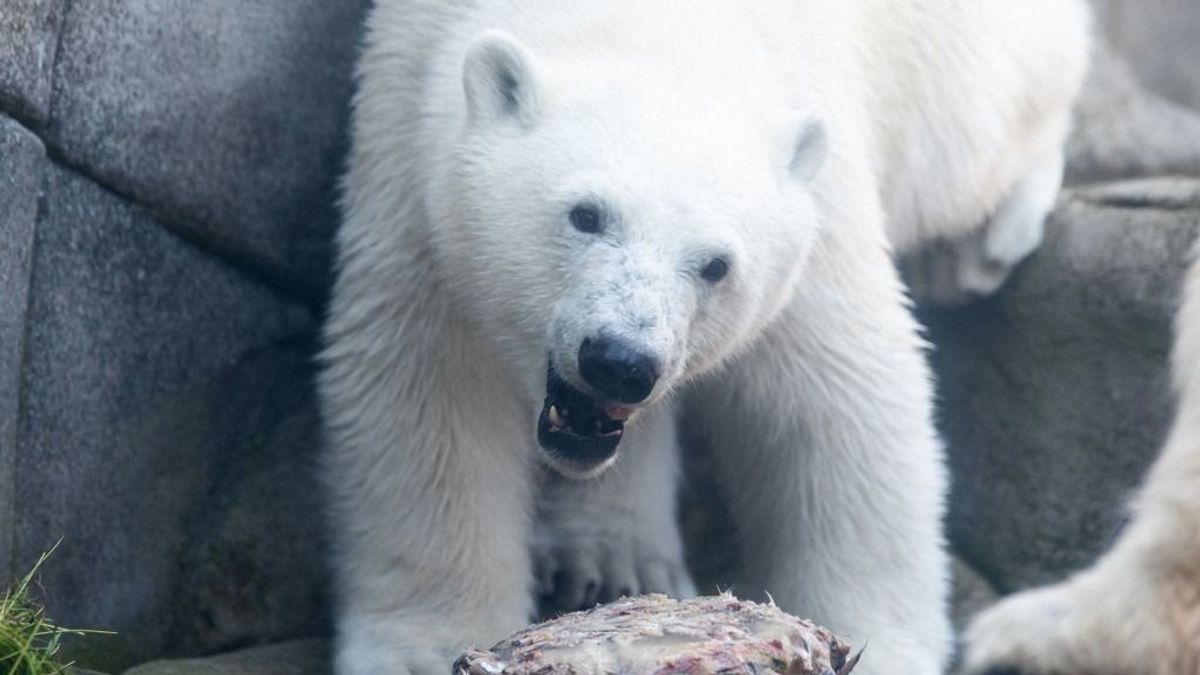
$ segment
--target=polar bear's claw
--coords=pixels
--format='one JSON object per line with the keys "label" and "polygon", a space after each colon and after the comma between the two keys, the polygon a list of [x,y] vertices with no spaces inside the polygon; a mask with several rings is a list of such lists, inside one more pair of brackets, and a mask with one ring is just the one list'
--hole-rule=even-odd
{"label": "polar bear's claw", "polygon": [[618,599],[646,593],[662,593],[672,597],[685,598],[695,595],[695,589],[681,555],[676,555],[642,538],[611,530],[611,522],[588,533],[578,521],[570,525],[561,522],[560,527],[568,527],[570,531],[561,531],[554,536],[552,541],[536,546],[534,554],[542,613],[581,610]]}

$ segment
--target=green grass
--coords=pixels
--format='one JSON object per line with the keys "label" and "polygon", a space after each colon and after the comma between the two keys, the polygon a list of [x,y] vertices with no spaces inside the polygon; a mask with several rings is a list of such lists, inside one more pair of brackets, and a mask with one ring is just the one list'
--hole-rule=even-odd
{"label": "green grass", "polygon": [[45,610],[31,596],[31,589],[41,568],[56,548],[57,544],[51,550],[41,556],[31,571],[16,582],[0,599],[0,675],[55,675],[66,672],[71,663],[62,664],[57,662],[56,657],[65,636],[79,636],[99,632],[63,628],[56,625],[47,618]]}

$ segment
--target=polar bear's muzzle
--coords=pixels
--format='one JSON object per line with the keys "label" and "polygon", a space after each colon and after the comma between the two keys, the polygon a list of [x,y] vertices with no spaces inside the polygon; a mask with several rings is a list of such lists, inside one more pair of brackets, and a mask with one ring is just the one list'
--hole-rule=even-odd
{"label": "polar bear's muzzle", "polygon": [[615,458],[625,429],[625,424],[633,409],[626,406],[598,401],[590,395],[578,390],[562,379],[552,365],[548,367],[546,397],[538,422],[538,441],[543,450],[548,454],[554,467],[564,474],[591,475],[601,469]]}

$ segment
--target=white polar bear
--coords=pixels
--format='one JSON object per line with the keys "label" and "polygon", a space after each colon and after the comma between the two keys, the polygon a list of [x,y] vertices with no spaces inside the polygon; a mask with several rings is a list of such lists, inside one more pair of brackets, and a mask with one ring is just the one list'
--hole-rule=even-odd
{"label": "white polar bear", "polygon": [[1133,510],[1134,519],[1113,550],[1091,568],[1058,585],[1017,594],[975,618],[966,635],[965,672],[1022,675],[1200,675],[1200,254],[1198,247],[1184,290],[1185,301],[1177,318],[1173,371],[1179,398],[1177,420]]}
{"label": "white polar bear", "polygon": [[[947,568],[940,529],[945,479],[940,447],[931,423],[931,382],[917,328],[889,254],[938,238],[961,242],[958,268],[1011,266],[1035,243],[1061,172],[1061,148],[1086,59],[1086,17],[1081,1],[699,0],[379,0],[370,17],[357,97],[336,283],[327,319],[320,390],[329,446],[326,456],[338,594],[338,674],[442,673],[457,649],[497,640],[531,619],[538,580],[560,606],[574,607],[627,592],[693,593],[675,520],[676,422],[682,416],[713,445],[744,558],[735,589],[819,620],[867,649],[861,673],[939,673],[951,639],[944,608]],[[593,481],[548,479],[541,466]]]}

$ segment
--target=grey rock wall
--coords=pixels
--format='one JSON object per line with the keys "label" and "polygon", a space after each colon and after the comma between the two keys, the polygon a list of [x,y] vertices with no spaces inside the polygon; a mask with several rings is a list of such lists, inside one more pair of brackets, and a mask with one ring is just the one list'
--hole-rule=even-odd
{"label": "grey rock wall", "polygon": [[1200,109],[1200,42],[1200,4],[1193,0],[1097,0],[1096,12],[1101,29],[1111,42],[1132,64],[1140,80],[1153,91],[1171,100],[1195,109]]}
{"label": "grey rock wall", "polygon": [[18,117],[40,123],[47,117],[51,90],[51,71],[56,58],[58,29],[65,0],[6,0],[0,11],[0,51],[0,108]]}
{"label": "grey rock wall", "polygon": [[[268,475],[285,479],[277,505],[258,493],[256,505],[284,509],[290,491],[313,492],[301,459],[312,455],[312,434],[288,437],[294,445],[282,454],[271,447],[307,390],[307,368],[289,361],[281,347],[312,329],[310,313],[179,240],[146,215],[72,172],[52,167],[43,179],[45,206],[37,222],[28,319],[30,348],[24,364],[16,466],[15,546],[22,569],[62,537],[61,553],[42,577],[60,620],[68,625],[106,626],[121,632],[121,650],[136,659],[187,646],[214,647],[240,643],[255,625],[229,625],[220,612],[236,610],[244,621],[258,621],[258,609],[237,603],[270,604],[280,585],[320,563],[320,549],[295,543],[318,541],[320,529],[313,502],[305,501],[310,526],[285,533],[226,520],[253,518],[254,511],[228,508],[249,481],[267,489]],[[287,551],[305,553],[287,570],[271,569],[278,552],[253,538],[256,532]],[[270,580],[271,586],[247,589],[232,586]],[[267,455],[296,469],[268,466]],[[276,621],[290,620],[294,613],[279,613]]]}
{"label": "grey rock wall", "polygon": [[71,2],[62,22],[59,57],[54,66],[54,100],[45,135],[66,160],[118,192],[150,208],[167,227],[208,251],[239,263],[289,292],[317,301],[328,282],[329,242],[335,220],[335,182],[345,144],[352,64],[365,0],[330,2],[280,0],[239,4],[218,0],[91,0]]}
{"label": "grey rock wall", "polygon": [[0,295],[0,569],[6,576],[12,561],[12,534],[17,436],[17,416],[19,407],[20,371],[25,344],[26,318],[30,265],[37,204],[37,184],[44,165],[44,149],[37,137],[10,119],[0,116],[0,155],[7,170],[0,173],[0,289],[5,289]]}
{"label": "grey rock wall", "polygon": [[1126,179],[1134,177],[1171,175],[1200,175],[1200,118],[1195,110],[1150,93],[1138,81],[1127,63],[1103,47],[1095,55],[1093,68],[1079,103],[1075,131],[1068,144],[1067,183],[1085,183],[1111,179]]}
{"label": "grey rock wall", "polygon": [[240,3],[170,0],[12,0],[0,4],[0,429],[0,578],[8,579],[62,539],[40,585],[54,617],[66,625],[115,629],[117,636],[70,643],[67,652],[82,664],[112,673],[161,655],[193,655],[325,632],[327,602],[319,494],[312,469],[319,439],[311,385],[317,320],[329,278],[329,247],[336,223],[336,179],[344,151],[353,61],[366,0],[331,3],[309,0]]}

